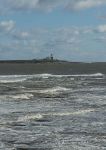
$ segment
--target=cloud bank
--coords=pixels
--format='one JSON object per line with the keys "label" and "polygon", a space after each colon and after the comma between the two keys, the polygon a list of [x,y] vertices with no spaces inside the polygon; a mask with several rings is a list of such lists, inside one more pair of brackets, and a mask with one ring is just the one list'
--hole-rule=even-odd
{"label": "cloud bank", "polygon": [[67,6],[68,9],[76,11],[87,9],[100,6],[105,5],[106,5],[106,0],[75,0],[74,2],[74,0],[69,3],[71,4]]}
{"label": "cloud bank", "polygon": [[2,36],[0,36],[0,59],[28,59],[36,57],[36,56],[41,57],[45,57],[52,53],[58,57],[56,58],[65,59],[71,59],[75,61],[82,60],[86,59],[90,60],[90,58],[94,58],[93,54],[96,56],[105,53],[106,41],[106,34],[105,36],[106,30],[106,24],[102,24],[95,27],[69,27],[65,27],[52,29],[46,28],[47,29],[41,28],[25,29],[19,28],[13,20],[5,20],[0,22],[0,35],[2,32]]}
{"label": "cloud bank", "polygon": [[106,0],[1,0],[0,3],[0,11],[1,13],[5,12],[14,11],[18,12],[23,11],[25,12],[30,11],[43,11],[50,12],[57,8],[60,9],[60,8],[66,10],[77,11],[91,8],[96,7],[102,6],[106,5]]}
{"label": "cloud bank", "polygon": [[0,24],[0,32],[9,32],[13,30],[15,26],[15,22],[12,20],[8,20],[10,21],[1,21]]}

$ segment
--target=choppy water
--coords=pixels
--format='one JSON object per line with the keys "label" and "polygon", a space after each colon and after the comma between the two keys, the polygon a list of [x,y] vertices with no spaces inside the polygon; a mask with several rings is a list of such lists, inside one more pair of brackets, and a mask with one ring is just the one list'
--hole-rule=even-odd
{"label": "choppy water", "polygon": [[48,74],[32,75],[18,75],[4,76],[0,76],[0,150],[63,150],[106,150],[106,76],[100,73],[96,74],[80,75],[52,75]]}

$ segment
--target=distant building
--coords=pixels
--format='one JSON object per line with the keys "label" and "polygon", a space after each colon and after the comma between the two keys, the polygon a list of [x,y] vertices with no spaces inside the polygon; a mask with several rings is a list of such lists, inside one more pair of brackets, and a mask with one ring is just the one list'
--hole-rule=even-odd
{"label": "distant building", "polygon": [[50,60],[53,62],[54,61],[53,54],[50,55]]}
{"label": "distant building", "polygon": [[49,54],[51,55],[47,57],[42,59],[33,59],[34,62],[54,62],[54,59],[53,54]]}

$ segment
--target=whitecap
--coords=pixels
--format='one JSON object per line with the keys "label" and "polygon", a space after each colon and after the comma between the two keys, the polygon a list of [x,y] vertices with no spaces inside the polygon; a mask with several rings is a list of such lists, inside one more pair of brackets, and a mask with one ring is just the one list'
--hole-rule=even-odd
{"label": "whitecap", "polygon": [[19,117],[17,121],[20,122],[25,122],[23,121],[27,122],[26,121],[34,120],[38,120],[43,118],[43,115],[39,114],[34,114],[36,115],[27,115],[20,117]]}
{"label": "whitecap", "polygon": [[35,77],[44,77],[42,78],[55,77],[59,78],[66,77],[100,77],[105,75],[101,73],[95,73],[93,74],[75,74],[61,75],[47,74],[43,74],[35,75]]}
{"label": "whitecap", "polygon": [[10,95],[7,97],[10,99],[22,99],[20,100],[25,99],[27,100],[33,97],[33,94],[25,93],[23,94]]}
{"label": "whitecap", "polygon": [[39,120],[45,118],[43,117],[47,117],[50,116],[48,117],[53,116],[60,116],[61,117],[75,115],[84,115],[88,113],[96,111],[93,109],[89,109],[87,110],[81,110],[73,112],[58,112],[44,113],[39,114],[41,113],[33,114],[28,115],[30,114],[20,117],[19,117],[17,121],[20,122],[24,122],[34,120]]}
{"label": "whitecap", "polygon": [[24,100],[22,99],[27,100],[33,97],[33,94],[29,93],[25,93],[23,94],[8,95],[0,95],[0,100],[18,100],[18,99],[22,100]]}
{"label": "whitecap", "polygon": [[5,76],[0,76],[0,83],[10,83],[21,82],[25,81],[28,77],[29,76],[23,75],[3,75]]}
{"label": "whitecap", "polygon": [[56,86],[58,87],[49,88],[51,89],[40,90],[37,92],[42,93],[53,94],[65,91],[69,91],[70,89],[63,87],[62,87]]}
{"label": "whitecap", "polygon": [[0,75],[0,83],[11,83],[18,82],[22,82],[28,79],[37,78],[46,78],[53,77],[57,78],[68,77],[101,77],[105,75],[101,73],[89,74],[77,74],[63,75],[58,75],[50,74],[44,73],[46,74],[40,74],[26,75]]}
{"label": "whitecap", "polygon": [[15,83],[13,82],[17,83],[15,82],[21,82],[27,80],[25,79],[10,79],[6,80],[0,80],[0,83]]}
{"label": "whitecap", "polygon": [[26,92],[29,92],[41,94],[58,94],[63,92],[70,91],[72,89],[63,87],[57,86],[56,87],[50,88],[39,90],[31,90]]}
{"label": "whitecap", "polygon": [[86,110],[81,110],[73,112],[65,112],[53,113],[50,115],[57,116],[64,116],[77,115],[85,114],[91,112],[95,111],[93,110],[95,109],[90,109]]}

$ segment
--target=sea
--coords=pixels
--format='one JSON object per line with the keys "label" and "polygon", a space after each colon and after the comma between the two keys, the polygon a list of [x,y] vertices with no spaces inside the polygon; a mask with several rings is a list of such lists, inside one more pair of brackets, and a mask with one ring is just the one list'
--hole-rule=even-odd
{"label": "sea", "polygon": [[106,150],[106,75],[101,73],[94,74],[86,74],[62,75],[44,74],[22,75],[0,75],[0,150]]}

